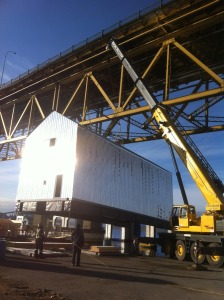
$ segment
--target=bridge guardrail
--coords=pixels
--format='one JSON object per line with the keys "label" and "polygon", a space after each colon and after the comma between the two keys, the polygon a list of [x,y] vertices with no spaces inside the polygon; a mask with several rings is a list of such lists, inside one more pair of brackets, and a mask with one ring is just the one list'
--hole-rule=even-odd
{"label": "bridge guardrail", "polygon": [[79,43],[52,57],[40,64],[39,64],[7,82],[0,85],[0,89],[2,89],[11,85],[43,68],[59,59],[63,58],[77,50],[91,43],[96,40],[105,36],[111,33],[115,30],[120,28],[135,20],[139,19],[146,14],[155,10],[162,7],[163,5],[173,1],[175,0],[160,0],[155,3],[140,11],[122,20],[90,37]]}

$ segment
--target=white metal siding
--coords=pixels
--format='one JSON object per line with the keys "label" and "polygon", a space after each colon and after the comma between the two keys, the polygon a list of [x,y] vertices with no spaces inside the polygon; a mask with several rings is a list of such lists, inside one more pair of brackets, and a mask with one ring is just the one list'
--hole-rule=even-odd
{"label": "white metal siding", "polygon": [[[49,200],[54,199],[55,179],[57,175],[63,175],[61,195],[61,198],[78,199],[113,207],[168,220],[172,204],[172,175],[167,171],[147,160],[146,160],[126,149],[118,146],[99,136],[79,126],[75,123],[55,112],[54,112],[46,118],[38,128],[27,138],[25,150],[22,161],[21,170],[17,195],[17,200]],[[49,148],[49,140],[56,137],[56,142],[55,146]]]}
{"label": "white metal siding", "polygon": [[87,200],[96,203],[139,213],[169,220],[170,211],[172,206],[172,178],[169,172],[156,165],[121,147],[117,146],[110,142],[82,128],[79,128],[77,139],[77,155],[76,170],[74,180],[74,186],[73,197],[77,199]]}
{"label": "white metal siding", "polygon": [[[61,116],[60,114],[53,112],[50,116],[45,119],[27,139],[23,156],[16,200],[54,199],[55,181],[57,175],[63,175],[62,184],[61,198],[71,198],[72,196],[73,179],[75,171],[75,154],[78,125],[70,120]],[[56,145],[50,148],[49,143],[51,138],[56,138]]]}

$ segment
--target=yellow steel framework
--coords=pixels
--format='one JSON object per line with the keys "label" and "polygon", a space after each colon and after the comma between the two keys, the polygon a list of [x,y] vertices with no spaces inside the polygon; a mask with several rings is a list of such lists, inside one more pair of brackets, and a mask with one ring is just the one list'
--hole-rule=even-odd
{"label": "yellow steel framework", "polygon": [[47,63],[1,87],[0,92],[0,160],[20,158],[26,137],[54,110],[101,135],[119,144],[125,144],[152,140],[161,138],[157,125],[146,102],[140,95],[133,83],[115,55],[106,46],[111,37],[116,38],[125,50],[126,55],[135,62],[135,66],[151,89],[158,100],[171,109],[184,128],[183,134],[192,134],[218,131],[224,129],[223,103],[224,97],[224,2],[220,0],[179,0],[166,2],[163,6],[161,0],[157,5],[138,13],[135,18],[128,19],[116,28],[107,32],[85,44],[72,50],[52,61]]}

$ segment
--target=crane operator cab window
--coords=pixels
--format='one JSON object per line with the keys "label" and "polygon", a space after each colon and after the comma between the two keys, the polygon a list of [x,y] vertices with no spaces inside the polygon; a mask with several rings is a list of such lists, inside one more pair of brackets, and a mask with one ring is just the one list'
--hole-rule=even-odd
{"label": "crane operator cab window", "polygon": [[189,225],[189,217],[190,219],[195,217],[195,212],[194,207],[189,206],[185,205],[181,205],[179,206],[174,206],[172,212],[171,223],[172,221],[172,226],[181,227],[188,227]]}
{"label": "crane operator cab window", "polygon": [[189,207],[187,206],[183,206],[180,208],[179,223],[179,227],[189,227]]}
{"label": "crane operator cab window", "polygon": [[171,225],[174,226],[178,226],[179,224],[178,218],[179,218],[180,207],[176,206],[174,206],[172,210],[171,221]]}
{"label": "crane operator cab window", "polygon": [[195,207],[191,205],[187,205],[189,206],[183,206],[180,208],[179,225],[181,227],[187,227],[192,226],[196,224],[197,224],[196,215]]}
{"label": "crane operator cab window", "polygon": [[196,211],[194,206],[189,206],[189,221],[193,224],[196,220]]}
{"label": "crane operator cab window", "polygon": [[180,218],[187,218],[188,214],[188,207],[181,207],[180,210]]}

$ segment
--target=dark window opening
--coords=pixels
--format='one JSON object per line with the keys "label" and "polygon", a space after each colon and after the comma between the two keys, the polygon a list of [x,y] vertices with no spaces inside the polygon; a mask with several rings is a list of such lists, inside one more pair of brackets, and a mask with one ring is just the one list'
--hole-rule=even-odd
{"label": "dark window opening", "polygon": [[64,176],[60,175],[57,175],[56,177],[55,184],[55,188],[54,197],[61,197],[62,181],[62,177]]}
{"label": "dark window opening", "polygon": [[54,226],[57,227],[62,227],[62,218],[61,217],[57,217],[54,222]]}
{"label": "dark window opening", "polygon": [[51,147],[55,146],[56,142],[56,138],[51,138],[49,142],[49,146]]}

